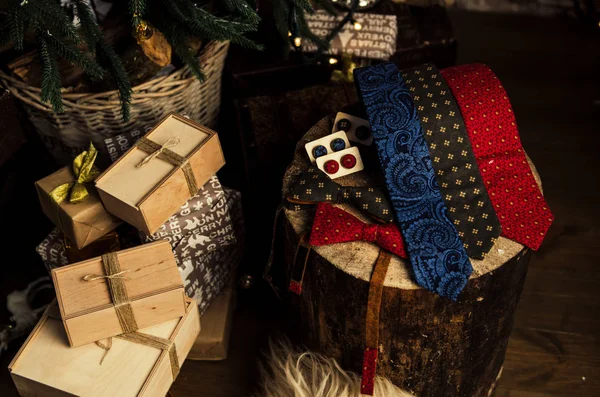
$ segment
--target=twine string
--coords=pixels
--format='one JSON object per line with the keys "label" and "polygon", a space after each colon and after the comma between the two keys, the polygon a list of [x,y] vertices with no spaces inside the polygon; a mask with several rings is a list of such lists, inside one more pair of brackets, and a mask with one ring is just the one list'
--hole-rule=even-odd
{"label": "twine string", "polygon": [[[175,343],[171,340],[139,332],[134,332],[115,336],[118,338],[128,341],[146,346],[168,351],[173,378],[175,380],[180,371],[179,361]],[[60,321],[61,317],[56,299],[46,307],[44,315]],[[101,365],[107,356],[113,345],[113,337],[107,339],[105,344],[101,341],[96,341],[95,344],[99,347],[104,350],[104,352],[99,364]]]}
{"label": "twine string", "polygon": [[176,346],[174,342],[170,340],[152,335],[139,332],[132,333],[128,333],[117,336],[121,339],[147,346],[167,351],[169,357],[173,379],[174,380],[176,379],[180,371],[179,360],[177,355]]}
{"label": "twine string", "polygon": [[96,345],[104,350],[104,352],[99,365],[103,365],[102,364],[108,353],[112,347],[112,338],[108,338],[107,341],[107,343],[105,344],[100,341],[96,341],[95,343]]}
{"label": "twine string", "polygon": [[[160,147],[156,148],[157,144],[150,140],[146,138],[141,138],[140,141],[144,140],[146,141],[137,145],[141,150],[152,153],[145,157],[142,161],[136,165],[137,168],[141,167],[145,165],[161,154],[166,152],[170,147],[174,147],[180,143],[180,137],[171,137],[162,145],[158,145]],[[150,150],[146,150],[147,147]]]}
{"label": "twine string", "polygon": [[143,137],[136,142],[136,148],[150,154],[135,166],[137,167],[141,167],[156,158],[166,161],[182,170],[184,174],[189,191],[192,196],[198,192],[199,188],[191,166],[189,163],[187,158],[180,155],[169,149],[169,147],[173,147],[180,143],[180,137],[171,137],[162,145],[159,144],[145,137]]}
{"label": "twine string", "polygon": [[123,277],[123,275],[130,272],[132,270],[128,269],[111,275],[101,275],[89,274],[85,275],[82,279],[84,281],[95,281],[101,279],[128,279],[125,277]]}
{"label": "twine string", "polygon": [[124,280],[123,274],[127,273],[131,270],[121,270],[117,254],[114,252],[102,255],[102,262],[105,275],[100,275],[88,274],[83,277],[83,281],[92,281],[100,279],[106,279],[107,281],[109,292],[114,307],[122,330],[125,333],[135,332],[139,329],[131,305]]}

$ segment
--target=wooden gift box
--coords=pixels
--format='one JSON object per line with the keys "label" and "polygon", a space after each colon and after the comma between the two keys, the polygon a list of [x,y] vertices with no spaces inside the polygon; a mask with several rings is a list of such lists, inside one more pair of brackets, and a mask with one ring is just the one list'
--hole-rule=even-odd
{"label": "wooden gift box", "polygon": [[[173,381],[173,374],[168,351],[140,344],[117,337],[112,338],[112,346],[104,357],[105,351],[94,343],[74,348],[69,347],[68,338],[60,320],[45,314],[34,329],[9,366],[9,370],[20,395],[24,397],[44,396],[57,397],[65,396],[108,397],[165,397]],[[197,306],[194,301],[187,299],[185,312],[183,316],[137,331],[174,342],[179,368],[183,364],[200,329],[200,324]]]}
{"label": "wooden gift box", "polygon": [[189,354],[188,359],[193,360],[198,360],[215,361],[227,359],[230,338],[232,329],[233,317],[236,300],[235,278],[232,277],[228,284],[218,295],[201,317],[203,327],[196,339]]}
{"label": "wooden gift box", "polygon": [[51,191],[62,184],[75,182],[75,177],[71,166],[67,166],[36,182],[35,184],[42,210],[75,246],[76,248],[81,249],[113,230],[122,223],[119,219],[109,213],[104,207],[96,190],[92,184],[86,184],[89,195],[83,202],[74,204],[66,200],[57,205],[50,196]]}
{"label": "wooden gift box", "polygon": [[[157,157],[142,166],[137,167],[149,154],[135,145],[97,178],[95,183],[101,198],[108,211],[149,235],[155,233],[191,196],[183,169]],[[177,114],[169,114],[144,137],[162,146],[171,139],[179,139],[179,143],[167,149],[187,159],[199,188],[225,164],[217,133]]]}
{"label": "wooden gift box", "polygon": [[[114,299],[109,289],[109,282],[121,281],[104,279],[105,274],[102,256],[51,270],[61,315],[69,342],[71,346],[79,346],[124,333],[116,311]],[[122,279],[138,328],[143,328],[183,316],[185,310],[185,296],[182,280],[170,245],[166,240],[116,252],[122,275]],[[93,279],[86,281],[86,276]]]}

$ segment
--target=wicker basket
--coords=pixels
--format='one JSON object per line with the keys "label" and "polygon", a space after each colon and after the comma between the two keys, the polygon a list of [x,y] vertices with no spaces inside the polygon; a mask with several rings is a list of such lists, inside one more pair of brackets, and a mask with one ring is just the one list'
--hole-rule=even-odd
{"label": "wicker basket", "polygon": [[124,122],[121,115],[121,108],[117,91],[111,91],[100,93],[69,93],[67,88],[63,91],[64,113],[56,114],[48,104],[40,101],[40,89],[26,84],[5,74],[0,71],[0,83],[23,103],[29,118],[51,153],[59,162],[66,164],[78,153],[87,148],[91,139],[100,152],[105,151],[104,138],[135,130],[143,131],[155,124],[167,113],[175,112],[184,114],[196,121],[211,128],[215,128],[220,107],[221,79],[229,42],[211,42],[200,52],[200,62],[206,76],[206,81],[201,83],[194,77],[188,67],[184,67],[167,75],[155,78],[145,83],[133,88],[131,115],[130,122]]}

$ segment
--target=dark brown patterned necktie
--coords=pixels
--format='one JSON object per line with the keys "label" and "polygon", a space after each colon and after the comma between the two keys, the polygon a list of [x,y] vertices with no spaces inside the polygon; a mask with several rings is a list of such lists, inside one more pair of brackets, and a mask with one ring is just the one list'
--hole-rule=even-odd
{"label": "dark brown patterned necktie", "polygon": [[468,254],[472,258],[481,259],[492,247],[496,239],[501,233],[500,223],[491,203],[477,164],[460,111],[445,81],[435,66],[430,63],[401,72],[415,104],[429,149],[439,187],[449,212],[449,217],[453,222]]}

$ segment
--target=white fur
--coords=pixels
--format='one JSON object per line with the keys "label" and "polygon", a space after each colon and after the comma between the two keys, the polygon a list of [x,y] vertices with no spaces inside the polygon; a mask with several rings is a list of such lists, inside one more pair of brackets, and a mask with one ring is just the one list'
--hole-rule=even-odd
{"label": "white fur", "polygon": [[[286,342],[271,346],[267,365],[261,368],[263,379],[263,390],[259,397],[356,397],[361,396],[360,389],[360,376],[354,373],[344,371],[334,359],[325,357],[319,354],[310,352],[299,352],[295,350]],[[413,397],[413,395],[398,388],[385,378],[376,376],[374,397]]]}

